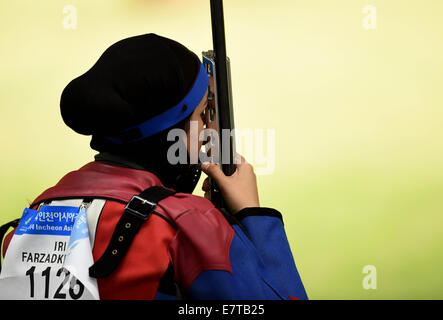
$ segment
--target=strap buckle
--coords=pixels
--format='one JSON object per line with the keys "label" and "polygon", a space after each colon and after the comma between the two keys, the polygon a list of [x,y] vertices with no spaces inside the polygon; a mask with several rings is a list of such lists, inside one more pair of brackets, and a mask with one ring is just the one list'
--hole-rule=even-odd
{"label": "strap buckle", "polygon": [[146,221],[150,216],[157,204],[140,197],[138,195],[134,195],[125,207],[125,212],[127,212],[139,218],[144,221]]}

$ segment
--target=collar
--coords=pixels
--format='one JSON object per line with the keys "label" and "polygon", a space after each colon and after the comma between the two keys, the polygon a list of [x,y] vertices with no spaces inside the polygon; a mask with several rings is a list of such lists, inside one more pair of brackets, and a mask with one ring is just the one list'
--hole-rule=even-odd
{"label": "collar", "polygon": [[149,171],[151,170],[149,170],[138,162],[134,160],[127,157],[122,156],[107,152],[100,152],[100,153],[94,156],[95,161],[99,161],[108,164],[122,167],[135,169]]}

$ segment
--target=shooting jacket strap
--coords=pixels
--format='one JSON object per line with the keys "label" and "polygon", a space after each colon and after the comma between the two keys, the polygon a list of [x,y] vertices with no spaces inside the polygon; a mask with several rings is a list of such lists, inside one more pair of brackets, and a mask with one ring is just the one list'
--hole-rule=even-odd
{"label": "shooting jacket strap", "polygon": [[153,213],[159,215],[154,210],[158,203],[162,200],[176,193],[175,191],[169,190],[159,186],[155,186],[147,189],[138,195],[133,196],[126,206],[123,214],[117,224],[110,241],[104,253],[89,269],[89,276],[96,278],[103,278],[109,276],[118,266],[124,257],[128,250],[132,241],[142,225]]}

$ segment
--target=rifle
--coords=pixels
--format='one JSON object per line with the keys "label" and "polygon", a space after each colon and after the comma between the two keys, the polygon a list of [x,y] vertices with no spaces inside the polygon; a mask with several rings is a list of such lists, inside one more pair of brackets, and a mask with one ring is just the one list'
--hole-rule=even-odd
{"label": "rifle", "polygon": [[[222,0],[210,0],[213,44],[213,49],[202,53],[203,58],[203,62],[210,78],[210,90],[208,102],[209,106],[209,119],[208,128],[214,129],[218,137],[211,136],[211,153],[212,161],[221,164],[221,168],[225,175],[231,175],[235,172],[236,168],[234,161],[236,155],[235,146],[235,138],[233,134],[234,124],[230,62],[226,52],[226,47],[224,21],[223,6]],[[225,205],[220,191],[215,182],[210,178],[211,188],[210,194],[213,204],[220,209],[225,209]]]}

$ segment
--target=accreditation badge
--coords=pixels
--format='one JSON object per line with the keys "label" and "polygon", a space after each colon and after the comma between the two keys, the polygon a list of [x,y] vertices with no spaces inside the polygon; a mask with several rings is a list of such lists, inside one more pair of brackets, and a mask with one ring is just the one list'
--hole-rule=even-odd
{"label": "accreditation badge", "polygon": [[0,299],[60,299],[64,300],[73,299],[100,299],[96,279],[89,277],[88,270],[93,263],[92,251],[89,236],[86,214],[86,206],[77,207],[63,206],[42,206],[39,210],[25,209],[19,225],[9,244],[0,276]]}

